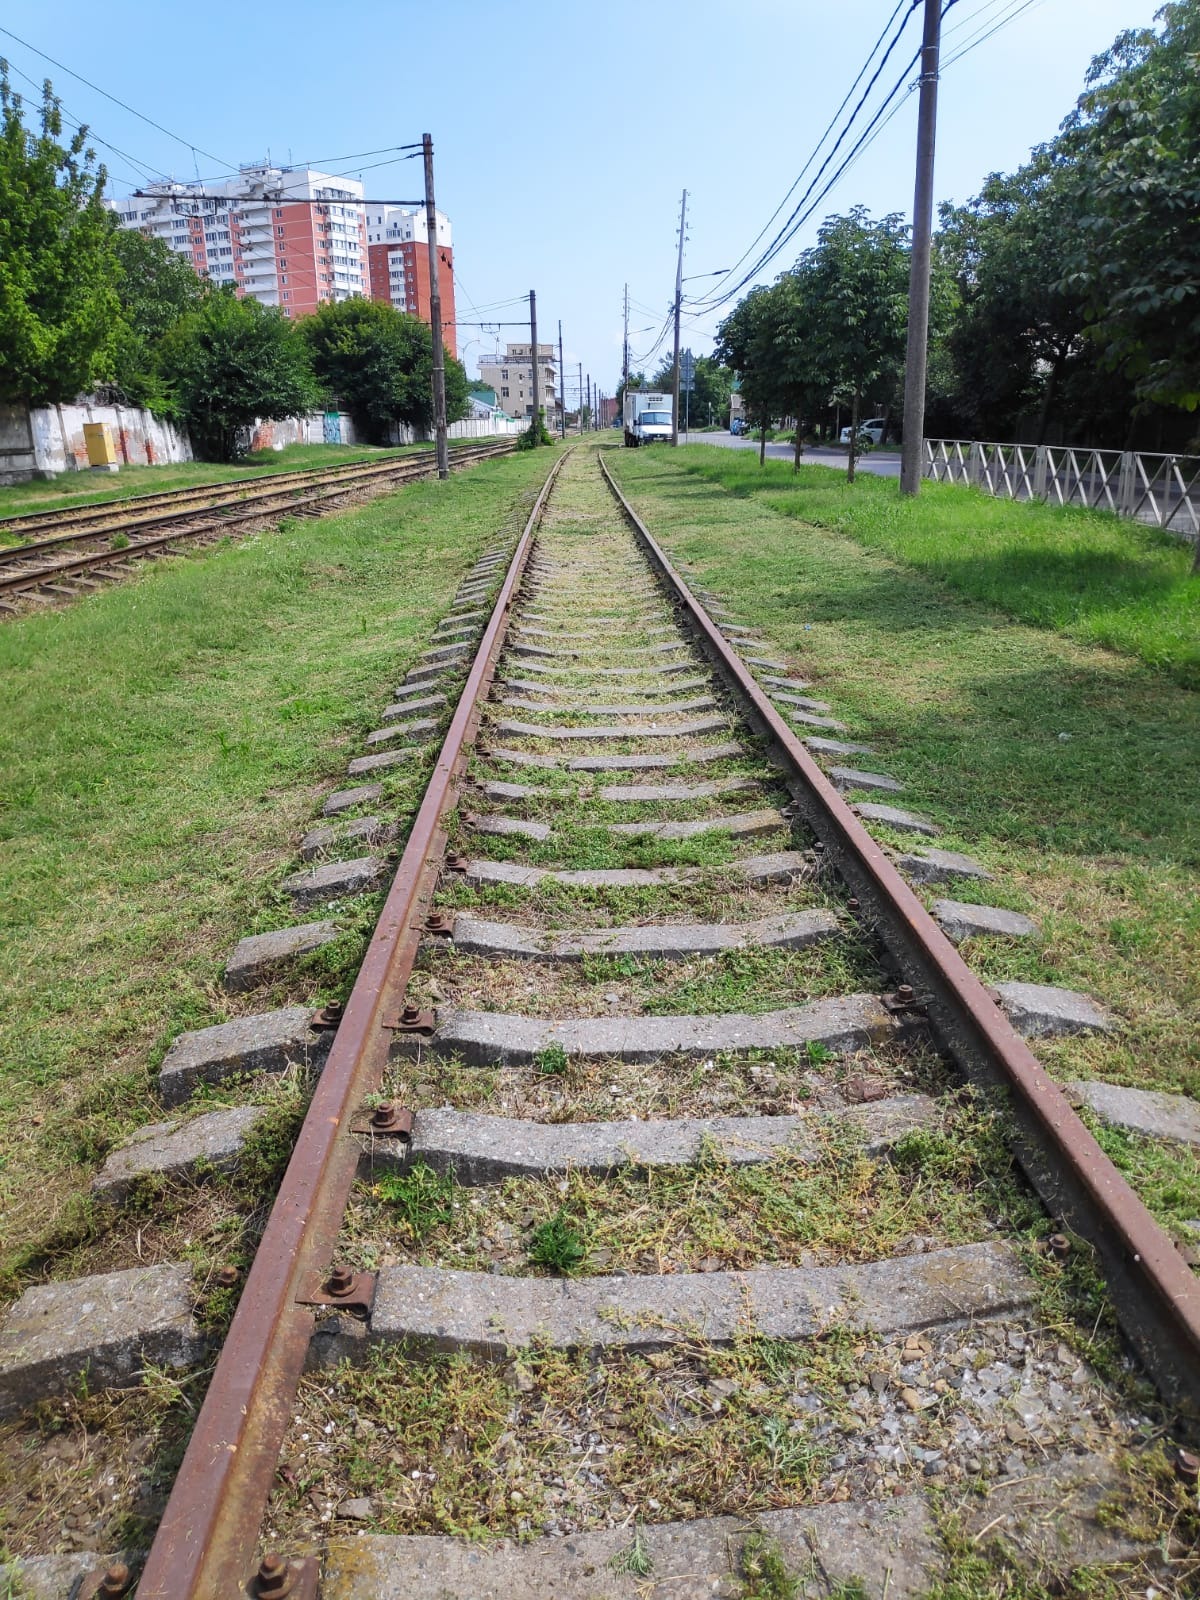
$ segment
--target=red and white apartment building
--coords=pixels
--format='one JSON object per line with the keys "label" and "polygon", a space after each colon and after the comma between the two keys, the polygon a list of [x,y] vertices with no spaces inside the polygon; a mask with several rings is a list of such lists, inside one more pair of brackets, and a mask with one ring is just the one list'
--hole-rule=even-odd
{"label": "red and white apartment building", "polygon": [[[236,176],[218,183],[155,182],[135,197],[107,201],[121,225],[160,239],[191,262],[198,273],[297,319],[324,303],[359,296],[380,299],[429,321],[429,280],[425,212],[377,206],[368,213],[362,182],[309,169],[257,164],[241,168]],[[449,221],[439,211],[437,221],[443,320],[449,353],[455,353],[451,234]]]}

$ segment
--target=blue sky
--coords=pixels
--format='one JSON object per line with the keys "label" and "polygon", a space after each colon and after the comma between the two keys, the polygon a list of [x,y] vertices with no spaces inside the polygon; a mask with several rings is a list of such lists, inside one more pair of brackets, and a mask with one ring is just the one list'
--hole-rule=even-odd
{"label": "blue sky", "polygon": [[[460,318],[520,316],[498,304],[537,289],[541,338],[552,337],[562,317],[568,376],[578,360],[606,393],[619,381],[622,288],[629,281],[635,351],[651,346],[673,295],[679,193],[690,191],[685,274],[732,267],[770,217],[803,166],[892,11],[894,0],[609,1],[604,5],[531,6],[506,0],[362,1],[353,6],[294,0],[286,7],[212,8],[147,0],[59,0],[55,6],[8,0],[2,25],[180,137],[159,132],[0,33],[0,50],[22,74],[51,76],[69,114],[154,173],[192,178],[266,156],[299,162],[394,148],[433,133],[439,203],[453,223]],[[992,169],[1010,170],[1053,133],[1079,94],[1088,62],[1123,29],[1150,25],[1156,0],[1029,0],[1021,14],[947,67],[940,87],[937,198],[964,201]],[[911,210],[915,93],[844,175],[793,243],[762,275],[768,281],[812,241],[822,215],[863,203],[876,213]],[[330,164],[362,178],[372,199],[406,199],[420,194],[420,162],[376,166],[375,156]],[[1022,0],[957,0],[945,18],[944,61]],[[472,376],[479,353],[521,332],[462,328],[459,338]],[[878,85],[891,86],[919,44],[919,9]],[[683,340],[699,353],[709,348],[720,313],[691,320]],[[139,176],[131,161],[103,150],[120,194]]]}

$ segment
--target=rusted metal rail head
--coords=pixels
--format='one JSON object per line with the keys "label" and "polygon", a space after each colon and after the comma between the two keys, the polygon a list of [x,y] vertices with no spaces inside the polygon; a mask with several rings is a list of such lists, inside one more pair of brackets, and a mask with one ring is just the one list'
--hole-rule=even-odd
{"label": "rusted metal rail head", "polygon": [[1200,1284],[1168,1236],[1103,1151],[1064,1095],[890,860],[772,704],[626,499],[601,456],[604,477],[648,554],[671,600],[689,617],[695,637],[782,760],[796,808],[825,847],[826,859],[842,877],[914,992],[914,1004],[927,1014],[937,1039],[972,1082],[1006,1090],[1017,1125],[1017,1157],[1049,1211],[1097,1249],[1118,1320],[1165,1400],[1195,1429],[1200,1428]]}
{"label": "rusted metal rail head", "polygon": [[446,816],[454,807],[535,533],[565,453],[550,472],[525,525],[455,710],[413,827],[320,1078],[244,1288],[138,1587],[139,1600],[218,1600],[250,1594],[307,1597],[315,1595],[316,1564],[275,1559],[254,1575],[253,1564],[259,1532],[315,1320],[316,1306],[362,1304],[362,1285],[355,1279],[333,1281],[327,1271],[356,1172],[359,1146],[350,1135],[352,1114],[382,1081],[402,1000],[438,879],[447,837]]}

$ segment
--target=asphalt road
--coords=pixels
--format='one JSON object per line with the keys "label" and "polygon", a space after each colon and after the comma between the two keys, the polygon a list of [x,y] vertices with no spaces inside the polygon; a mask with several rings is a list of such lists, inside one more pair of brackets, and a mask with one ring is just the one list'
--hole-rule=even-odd
{"label": "asphalt road", "polygon": [[[712,445],[740,450],[759,450],[758,440],[749,437],[732,435],[727,432],[692,432],[687,436],[686,443]],[[857,470],[898,478],[900,470],[899,456],[888,453],[860,455]],[[848,457],[844,450],[826,448],[806,447],[802,455],[802,463],[827,466],[845,471]],[[786,443],[767,443],[766,452],[769,458],[791,461],[793,457],[793,446]]]}

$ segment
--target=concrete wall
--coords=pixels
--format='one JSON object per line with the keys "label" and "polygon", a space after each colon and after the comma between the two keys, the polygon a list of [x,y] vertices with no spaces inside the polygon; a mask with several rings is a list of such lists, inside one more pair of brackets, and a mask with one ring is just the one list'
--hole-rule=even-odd
{"label": "concrete wall", "polygon": [[30,480],[35,474],[36,464],[30,417],[27,408],[5,404],[0,406],[0,485]]}
{"label": "concrete wall", "polygon": [[309,416],[272,421],[259,421],[250,431],[248,449],[253,450],[281,450],[291,444],[332,444],[355,445],[361,442],[348,413],[337,413],[335,422],[333,413],[316,413]]}
{"label": "concrete wall", "polygon": [[83,429],[85,423],[96,422],[109,424],[120,464],[139,466],[188,461],[194,458],[186,431],[144,410],[90,403],[85,399],[75,403],[35,409],[28,413],[33,439],[36,475],[42,476],[89,468]]}

